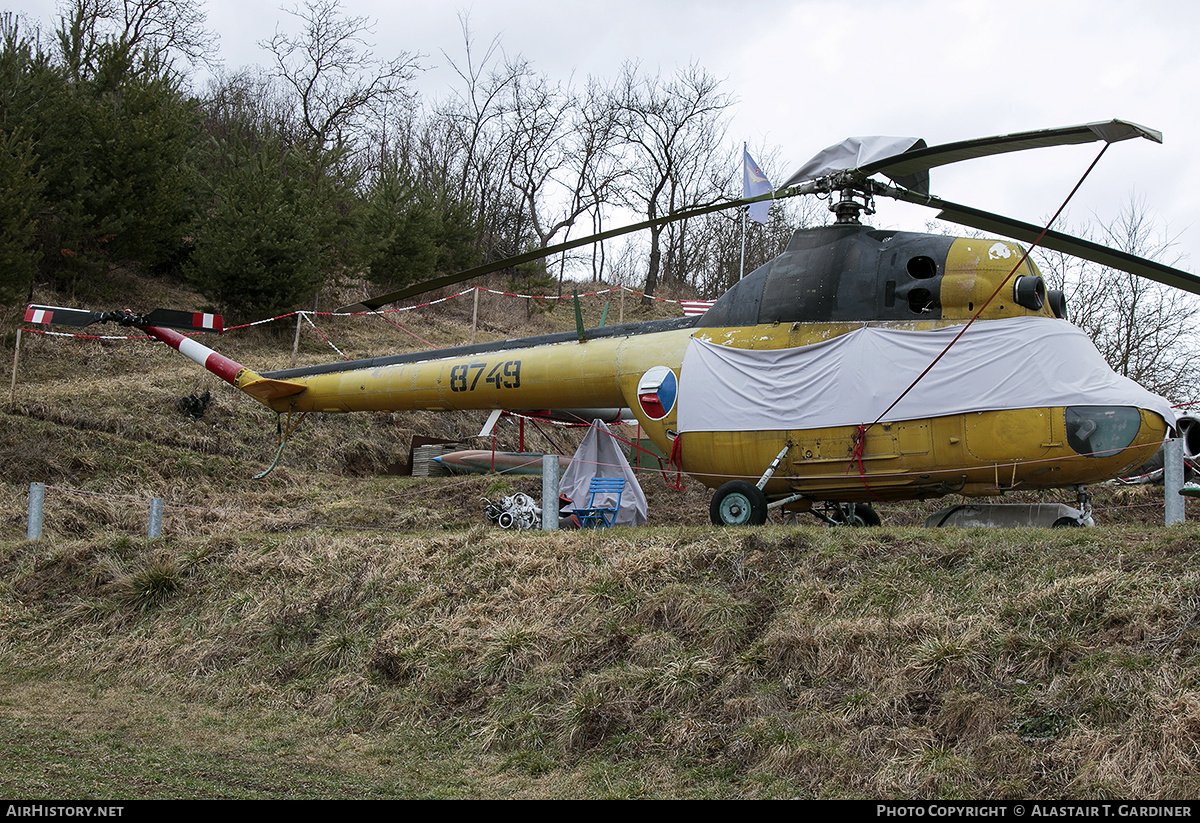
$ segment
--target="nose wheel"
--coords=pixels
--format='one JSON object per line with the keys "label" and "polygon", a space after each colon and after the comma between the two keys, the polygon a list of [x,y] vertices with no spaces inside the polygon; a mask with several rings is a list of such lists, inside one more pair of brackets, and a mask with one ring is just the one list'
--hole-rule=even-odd
{"label": "nose wheel", "polygon": [[740,480],[734,480],[722,485],[713,496],[710,506],[710,517],[713,524],[723,526],[760,525],[766,522],[768,505],[765,495],[754,484]]}
{"label": "nose wheel", "polygon": [[741,480],[729,481],[717,489],[710,504],[710,518],[713,524],[723,526],[760,525],[766,522],[769,507],[763,489],[779,467],[791,446],[790,440],[779,452],[756,484]]}

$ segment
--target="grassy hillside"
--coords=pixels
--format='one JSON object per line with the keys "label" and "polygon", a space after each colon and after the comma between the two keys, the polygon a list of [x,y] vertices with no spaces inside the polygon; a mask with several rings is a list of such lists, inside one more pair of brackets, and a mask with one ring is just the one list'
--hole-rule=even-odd
{"label": "grassy hillside", "polygon": [[[275,419],[161,345],[24,336],[15,394],[0,414],[3,510],[0,551],[0,791],[10,797],[1180,797],[1200,791],[1200,577],[1192,561],[1200,536],[1193,526],[1162,528],[1161,489],[1097,488],[1097,529],[984,531],[915,529],[926,512],[951,501],[886,508],[882,530],[841,530],[813,526],[718,530],[707,527],[707,493],[694,483],[678,492],[653,475],[643,482],[652,508],[648,527],[599,533],[511,534],[486,524],[478,498],[538,489],[536,479],[414,478],[394,474],[414,435],[465,439],[479,430],[481,414],[356,415],[307,420],[271,475],[253,479],[275,457]],[[289,365],[294,327],[291,321],[228,334],[212,343],[225,354],[262,370]],[[484,297],[481,339],[570,328],[568,307],[532,312],[520,300]],[[320,330],[350,357],[423,346],[392,324],[324,319]],[[465,341],[471,304],[451,302],[393,319],[438,347]],[[195,296],[143,279],[117,277],[88,301],[151,291],[156,305],[194,306]],[[24,541],[27,484],[48,482],[45,539]],[[148,497],[167,499],[163,539],[144,539]],[[324,339],[305,328],[298,362],[338,359]],[[213,399],[199,420],[179,412],[178,399],[207,390]],[[530,448],[570,448],[575,434],[555,429],[546,441],[527,431]],[[502,431],[500,447],[516,447],[513,426]],[[39,302],[66,303],[69,296],[37,295]],[[594,323],[603,303],[584,305]]]}

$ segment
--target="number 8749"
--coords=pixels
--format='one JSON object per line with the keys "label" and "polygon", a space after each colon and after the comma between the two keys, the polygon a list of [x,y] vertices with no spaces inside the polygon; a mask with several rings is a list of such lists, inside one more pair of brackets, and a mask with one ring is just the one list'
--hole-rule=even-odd
{"label": "number 8749", "polygon": [[488,362],[477,362],[453,366],[450,372],[450,389],[455,392],[475,391],[482,376],[484,384],[490,384],[497,389],[505,388],[515,389],[520,387],[521,360],[516,360],[496,362],[489,368]]}

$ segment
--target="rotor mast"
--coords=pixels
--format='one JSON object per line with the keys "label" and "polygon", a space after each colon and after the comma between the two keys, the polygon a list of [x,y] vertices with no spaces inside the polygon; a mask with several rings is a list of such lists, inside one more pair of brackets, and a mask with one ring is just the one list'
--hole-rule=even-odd
{"label": "rotor mast", "polygon": [[851,170],[833,173],[823,180],[813,181],[830,193],[829,211],[835,215],[835,223],[839,225],[861,225],[860,215],[870,216],[876,213],[874,197],[875,190],[873,181]]}
{"label": "rotor mast", "polygon": [[861,225],[860,215],[865,214],[869,216],[875,213],[874,197],[864,188],[848,186],[836,190],[836,199],[832,198],[828,208],[835,216],[835,223],[841,225]]}

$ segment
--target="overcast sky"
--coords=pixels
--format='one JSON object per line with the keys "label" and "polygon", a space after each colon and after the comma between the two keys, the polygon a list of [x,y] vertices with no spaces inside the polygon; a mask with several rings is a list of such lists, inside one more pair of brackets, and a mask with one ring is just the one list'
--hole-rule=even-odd
{"label": "overcast sky", "polygon": [[[738,102],[732,111],[730,141],[777,149],[778,162],[762,164],[776,185],[820,149],[853,135],[905,135],[925,138],[931,145],[983,136],[1120,118],[1163,131],[1164,145],[1138,140],[1113,145],[1070,206],[1069,221],[1110,220],[1135,196],[1178,238],[1179,267],[1196,272],[1200,254],[1200,56],[1200,4],[1192,0],[891,0],[588,0],[479,0],[458,4],[433,0],[344,0],[346,11],[378,20],[374,37],[378,57],[419,52],[428,68],[418,87],[425,97],[442,96],[450,83],[445,55],[462,55],[461,15],[467,15],[477,45],[485,46],[496,37],[508,55],[523,55],[535,69],[557,79],[616,76],[623,61],[631,59],[667,74],[694,61],[722,80]],[[1055,212],[1100,148],[1094,145],[1038,150],[933,170],[931,191],[942,198],[1036,223]],[[207,0],[208,26],[220,34],[220,54],[228,69],[268,62],[258,44],[279,26],[295,31],[294,21],[277,3],[254,0]],[[914,206],[883,206],[872,222],[882,227],[920,230],[933,213]],[[55,0],[5,0],[3,6],[46,24],[54,21]]]}

